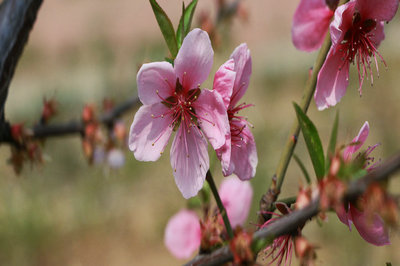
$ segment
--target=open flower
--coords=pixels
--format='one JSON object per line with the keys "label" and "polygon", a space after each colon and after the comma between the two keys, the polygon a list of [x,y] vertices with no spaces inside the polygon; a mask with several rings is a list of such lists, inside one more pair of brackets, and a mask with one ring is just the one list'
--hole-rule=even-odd
{"label": "open flower", "polygon": [[199,29],[194,29],[186,36],[174,62],[174,66],[167,62],[157,62],[144,64],[138,72],[137,79],[139,99],[143,104],[135,115],[130,131],[129,140],[129,147],[137,160],[146,161],[155,161],[161,156],[173,131],[177,131],[170,152],[172,168],[177,186],[185,198],[195,196],[202,187],[209,165],[206,136],[214,149],[220,148],[225,142],[225,136],[230,131],[225,107],[220,95],[213,91],[200,89],[200,85],[209,75],[213,62],[213,51],[207,33]]}
{"label": "open flower", "polygon": [[314,97],[318,109],[321,110],[337,104],[345,93],[348,84],[349,72],[349,67],[352,62],[357,66],[359,81],[359,92],[361,95],[361,90],[365,77],[370,76],[371,84],[373,83],[373,77],[371,64],[375,64],[379,76],[378,62],[378,58],[384,62],[382,57],[376,49],[385,36],[383,31],[384,21],[390,21],[396,13],[399,2],[398,0],[353,0],[338,7],[335,12],[334,19],[330,26],[332,45],[325,61],[319,73]]}
{"label": "open flower", "polygon": [[[336,206],[336,212],[340,221],[347,225],[351,231],[351,224],[353,223],[363,239],[372,244],[379,246],[386,245],[390,244],[388,233],[384,225],[383,219],[379,215],[375,213],[370,215],[364,211],[359,210],[358,208],[351,203],[349,203],[347,207],[347,212],[343,205]],[[365,122],[358,134],[353,140],[352,143],[355,145],[349,145],[344,151],[344,159],[348,161],[352,159],[352,155],[358,151],[364,143],[369,133],[369,126],[368,122]],[[369,147],[366,153],[366,157],[377,146],[376,145]],[[366,202],[362,197],[359,202]],[[367,170],[372,168],[371,167],[365,166]]]}
{"label": "open flower", "polygon": [[[202,250],[207,250],[223,243],[226,238],[226,234],[225,227],[220,215],[212,216],[207,215],[201,223],[199,218],[195,212],[187,210],[182,210],[172,217],[169,221],[165,230],[164,242],[169,251],[177,258],[188,258],[201,246]],[[253,191],[249,182],[244,182],[232,176],[223,181],[219,190],[221,200],[225,207],[231,224],[234,227],[243,225],[247,218],[251,205]]]}
{"label": "open flower", "polygon": [[246,44],[241,44],[233,52],[229,60],[220,67],[215,76],[213,87],[216,91],[220,93],[227,109],[230,127],[230,131],[225,137],[225,142],[223,146],[216,150],[217,156],[221,160],[223,175],[227,176],[233,173],[237,175],[241,180],[248,180],[255,176],[258,159],[254,137],[249,129],[250,125],[243,116],[238,115],[238,111],[253,105],[244,103],[237,105],[239,101],[247,90],[249,83],[252,70],[252,62],[249,49]]}
{"label": "open flower", "polygon": [[309,52],[318,49],[322,44],[329,27],[330,21],[334,14],[334,10],[338,4],[338,0],[301,0],[299,5],[296,10],[293,18],[292,29],[292,39],[293,43],[297,49]]}

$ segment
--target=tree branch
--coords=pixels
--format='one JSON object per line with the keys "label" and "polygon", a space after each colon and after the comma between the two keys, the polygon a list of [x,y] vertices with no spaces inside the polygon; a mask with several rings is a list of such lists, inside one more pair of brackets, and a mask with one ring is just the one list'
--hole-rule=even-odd
{"label": "tree branch", "polygon": [[0,5],[0,113],[1,121],[4,121],[4,108],[8,92],[9,85],[13,76],[17,63],[20,57],[36,18],[39,9],[42,3],[42,0],[4,0]]}
{"label": "tree branch", "polygon": [[[55,137],[74,134],[84,134],[84,123],[80,120],[72,120],[68,122],[61,124],[56,124],[48,125],[38,124],[33,127],[33,137],[40,139],[40,138]],[[123,115],[127,111],[132,109],[138,106],[140,102],[136,96],[129,99],[105,113],[100,116],[99,122],[106,125],[106,126],[111,129],[116,119]]]}
{"label": "tree branch", "polygon": [[[300,226],[319,213],[319,199],[315,199],[306,207],[300,210],[294,211],[291,213],[270,224],[269,226],[254,233],[253,238],[253,242],[262,239],[273,239],[280,236],[289,234],[294,231]],[[351,182],[346,193],[345,194],[344,199],[350,201],[354,201],[365,192],[368,186],[373,183],[387,180],[391,175],[400,169],[400,154],[399,152],[373,171],[370,172],[361,179]],[[228,246],[224,246],[216,250],[210,254],[199,255],[185,265],[219,265],[233,260],[233,255]]]}

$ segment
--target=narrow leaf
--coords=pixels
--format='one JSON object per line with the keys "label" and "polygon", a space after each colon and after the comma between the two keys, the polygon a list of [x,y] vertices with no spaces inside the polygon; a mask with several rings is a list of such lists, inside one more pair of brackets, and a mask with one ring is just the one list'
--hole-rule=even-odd
{"label": "narrow leaf", "polygon": [[300,168],[308,184],[311,184],[311,181],[307,170],[302,162],[299,157],[295,154],[293,154],[293,157]]}
{"label": "narrow leaf", "polygon": [[184,21],[185,9],[185,5],[183,1],[182,6],[182,13],[177,30],[176,34],[176,38],[178,47],[179,50],[181,46],[184,38]]}
{"label": "narrow leaf", "polygon": [[193,17],[198,1],[199,0],[193,0],[183,11],[177,31],[177,37],[178,47],[180,47],[185,37],[189,32],[190,30]]}
{"label": "narrow leaf", "polygon": [[331,135],[327,152],[326,159],[326,167],[325,169],[326,173],[329,171],[331,160],[335,152],[337,139],[338,127],[339,117],[339,113],[337,112],[336,114],[334,123],[332,128]]}
{"label": "narrow leaf", "polygon": [[323,178],[325,171],[324,154],[322,144],[316,128],[312,122],[302,110],[295,102],[294,105],[299,123],[311,159],[314,169],[316,175],[318,179]]}
{"label": "narrow leaf", "polygon": [[156,1],[157,0],[149,0],[158,23],[161,31],[163,35],[168,47],[171,54],[173,58],[175,58],[178,52],[178,47],[176,38],[172,23],[171,22],[164,10],[160,7]]}

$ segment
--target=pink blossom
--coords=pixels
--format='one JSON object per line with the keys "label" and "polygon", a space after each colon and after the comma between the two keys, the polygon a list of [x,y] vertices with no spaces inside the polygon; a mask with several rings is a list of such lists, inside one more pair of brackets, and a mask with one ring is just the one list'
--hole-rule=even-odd
{"label": "pink blossom", "polygon": [[353,0],[338,7],[335,12],[334,19],[330,26],[332,45],[325,61],[318,75],[317,85],[314,97],[318,109],[321,110],[337,104],[345,93],[348,83],[350,63],[354,63],[357,67],[359,80],[359,92],[361,95],[361,90],[365,77],[370,76],[371,85],[373,82],[373,77],[371,64],[375,64],[379,76],[378,61],[378,57],[385,63],[377,48],[385,36],[383,31],[384,21],[390,21],[396,13],[399,2],[398,0]]}
{"label": "pink blossom", "polygon": [[232,176],[225,179],[222,183],[219,189],[219,194],[222,202],[227,212],[232,227],[235,227],[239,225],[243,225],[247,218],[250,210],[253,193],[252,187],[248,181],[242,181],[235,177]]}
{"label": "pink blossom", "polygon": [[292,25],[292,39],[293,43],[297,49],[310,52],[317,49],[321,46],[328,29],[332,17],[334,13],[334,8],[336,8],[338,0],[330,1],[330,8],[325,0],[301,0],[300,3],[295,12]]}
{"label": "pink blossom", "polygon": [[244,103],[237,105],[239,101],[247,90],[249,83],[252,70],[252,61],[249,50],[246,44],[242,44],[236,48],[227,62],[220,67],[215,76],[213,87],[222,96],[225,106],[227,109],[230,127],[230,131],[225,137],[225,142],[223,146],[216,150],[217,156],[221,160],[223,175],[227,176],[233,173],[237,175],[241,180],[248,180],[255,176],[258,160],[255,142],[254,138],[249,128],[249,124],[244,117],[238,115],[238,111],[253,105]]}
{"label": "pink blossom", "polygon": [[210,40],[206,32],[199,29],[193,29],[185,38],[174,62],[174,66],[166,62],[157,62],[144,64],[138,72],[137,79],[139,97],[143,105],[136,113],[130,130],[129,141],[129,147],[137,160],[146,161],[156,161],[162,154],[173,131],[176,131],[170,154],[172,166],[176,184],[185,198],[195,196],[202,187],[209,164],[206,136],[214,149],[220,148],[225,143],[225,136],[229,131],[228,119],[221,95],[213,91],[200,89],[200,85],[209,75],[213,61],[213,52]]}
{"label": "pink blossom", "polygon": [[176,257],[180,259],[186,259],[190,257],[200,246],[201,240],[201,231],[199,219],[195,212],[184,209],[170,218],[166,227],[165,232],[164,238],[164,242],[169,251]]}
{"label": "pink blossom", "polygon": [[[353,204],[349,203],[347,207],[347,212],[342,204],[336,208],[336,212],[340,221],[348,226],[351,231],[352,222],[364,240],[372,244],[379,246],[386,245],[390,244],[388,233],[385,227],[382,218],[378,214],[374,213],[372,219],[366,213],[359,210]],[[358,151],[364,143],[369,133],[369,126],[368,122],[365,122],[358,134],[352,141],[355,145],[351,145],[347,146],[343,153],[344,159],[348,161],[351,160],[352,155]],[[366,155],[368,156],[371,151],[377,146],[375,145],[367,148]],[[369,160],[373,160],[371,157]],[[368,171],[371,167],[367,169]]]}

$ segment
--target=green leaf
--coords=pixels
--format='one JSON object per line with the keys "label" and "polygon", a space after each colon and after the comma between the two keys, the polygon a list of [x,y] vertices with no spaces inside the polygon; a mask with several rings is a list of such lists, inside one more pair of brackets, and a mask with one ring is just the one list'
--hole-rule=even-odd
{"label": "green leaf", "polygon": [[307,170],[302,162],[299,157],[295,154],[294,153],[293,157],[299,166],[308,184],[311,184],[311,181],[308,173]]}
{"label": "green leaf", "polygon": [[175,58],[178,52],[178,47],[173,26],[170,20],[164,10],[160,7],[156,1],[157,0],[149,0],[158,23],[161,31],[163,35],[168,47],[171,54],[173,58]]}
{"label": "green leaf", "polygon": [[324,153],[320,138],[317,130],[313,123],[295,102],[294,105],[299,123],[311,159],[314,169],[317,178],[319,179],[323,178],[325,171]]}
{"label": "green leaf", "polygon": [[190,32],[191,25],[193,18],[194,12],[196,8],[198,1],[199,0],[194,0],[185,8],[184,3],[183,6],[182,15],[180,19],[180,20],[176,34],[177,44],[178,42],[178,48],[180,48],[186,35]]}
{"label": "green leaf", "polygon": [[334,124],[332,128],[331,135],[327,152],[326,159],[326,165],[325,169],[326,173],[329,171],[331,160],[334,155],[336,147],[337,138],[338,128],[339,117],[339,113],[337,111],[335,118]]}

